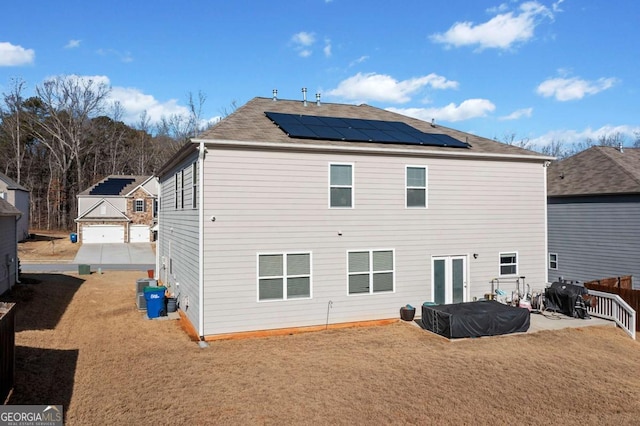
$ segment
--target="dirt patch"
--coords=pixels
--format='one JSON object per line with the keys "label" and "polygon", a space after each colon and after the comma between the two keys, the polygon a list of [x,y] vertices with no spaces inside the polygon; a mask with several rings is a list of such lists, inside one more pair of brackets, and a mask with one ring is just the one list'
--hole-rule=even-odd
{"label": "dirt patch", "polygon": [[78,250],[81,244],[71,242],[69,232],[59,231],[33,231],[30,238],[18,244],[18,254],[21,261],[72,261],[75,257]]}
{"label": "dirt patch", "polygon": [[[406,323],[370,328],[334,330],[286,336],[214,342],[204,350],[189,340],[176,321],[147,321],[135,306],[135,280],[146,276],[142,272],[107,272],[101,275],[40,275],[17,307],[17,327],[16,389],[9,404],[64,404],[67,424],[370,424],[636,424],[640,411],[640,344],[628,338],[621,330],[610,327],[590,327],[450,342]],[[47,318],[39,318],[47,310],[54,311]]]}

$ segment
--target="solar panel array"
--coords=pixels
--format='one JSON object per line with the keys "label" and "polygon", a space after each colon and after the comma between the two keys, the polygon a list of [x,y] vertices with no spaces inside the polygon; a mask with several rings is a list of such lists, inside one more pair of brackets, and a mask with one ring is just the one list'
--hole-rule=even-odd
{"label": "solar panel array", "polygon": [[423,132],[403,122],[333,117],[315,116],[269,112],[265,112],[266,116],[292,138],[361,142],[367,142],[420,145],[445,147],[468,148],[469,145],[445,134],[433,134]]}
{"label": "solar panel array", "polygon": [[89,193],[91,195],[120,195],[121,191],[127,186],[134,182],[136,180],[133,178],[109,178],[95,186]]}

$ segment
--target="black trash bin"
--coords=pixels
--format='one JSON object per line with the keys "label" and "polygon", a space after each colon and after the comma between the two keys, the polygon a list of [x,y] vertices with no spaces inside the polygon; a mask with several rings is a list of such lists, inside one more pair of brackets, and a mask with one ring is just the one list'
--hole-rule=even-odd
{"label": "black trash bin", "polygon": [[415,308],[410,305],[405,305],[407,306],[403,306],[400,310],[400,316],[402,320],[407,321],[413,321],[415,316]]}

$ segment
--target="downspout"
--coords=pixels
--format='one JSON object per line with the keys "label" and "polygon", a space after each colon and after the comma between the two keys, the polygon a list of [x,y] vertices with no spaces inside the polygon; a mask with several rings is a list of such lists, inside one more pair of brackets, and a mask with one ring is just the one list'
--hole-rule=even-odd
{"label": "downspout", "polygon": [[[19,273],[19,262],[17,246],[17,237],[16,240],[16,256],[14,261],[15,271],[15,283],[17,284],[21,284]],[[21,214],[15,217],[16,224],[16,231],[18,226],[18,222],[22,216]],[[17,231],[16,234],[17,236]]]}
{"label": "downspout", "polygon": [[201,340],[204,340],[204,203],[204,160],[206,152],[206,149],[202,140],[199,144],[198,165],[198,187],[199,191],[198,196],[198,205],[199,209],[198,213],[199,229],[198,253],[199,295],[199,318],[198,333]]}
{"label": "downspout", "polygon": [[544,225],[545,231],[544,236],[545,251],[546,255],[544,261],[545,281],[545,285],[549,282],[548,277],[548,264],[549,260],[548,239],[548,220],[547,191],[547,174],[550,163],[549,161],[545,161],[543,166],[544,174]]}
{"label": "downspout", "polygon": [[161,281],[160,246],[160,237],[159,239],[160,231],[159,233],[160,225],[160,215],[161,211],[160,206],[161,200],[162,186],[159,178],[158,177],[157,198],[157,205],[157,209],[155,205],[152,206],[152,211],[155,210],[156,214],[156,222],[155,226],[157,227],[158,231],[156,231],[158,236],[156,240],[156,263],[155,268],[156,270],[154,275],[156,280]]}

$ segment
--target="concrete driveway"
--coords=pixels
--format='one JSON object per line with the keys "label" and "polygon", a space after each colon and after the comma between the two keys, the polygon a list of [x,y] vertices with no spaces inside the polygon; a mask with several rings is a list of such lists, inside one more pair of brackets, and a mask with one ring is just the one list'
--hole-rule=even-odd
{"label": "concrete driveway", "polygon": [[73,262],[75,264],[87,264],[91,265],[114,264],[155,264],[155,256],[151,243],[112,243],[110,244],[83,244],[80,248]]}

